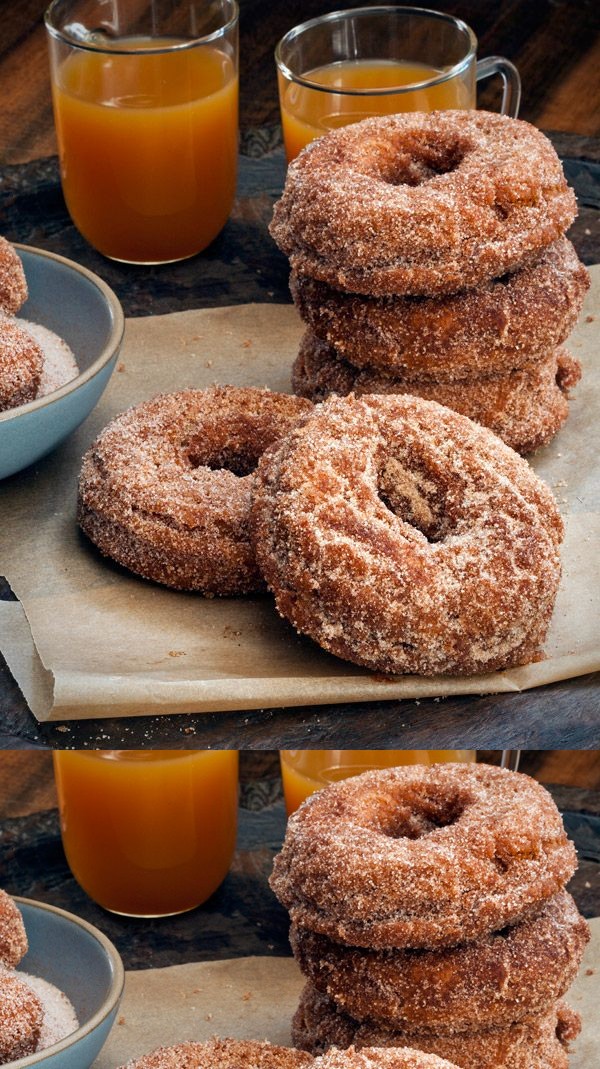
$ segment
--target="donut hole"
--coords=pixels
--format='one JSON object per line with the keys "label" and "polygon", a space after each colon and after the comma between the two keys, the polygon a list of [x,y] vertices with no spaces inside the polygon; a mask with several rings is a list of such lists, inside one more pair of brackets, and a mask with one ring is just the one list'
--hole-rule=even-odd
{"label": "donut hole", "polygon": [[466,801],[459,797],[430,798],[421,797],[412,799],[409,806],[401,803],[397,808],[382,814],[379,826],[380,832],[388,838],[418,840],[444,828],[450,827],[457,822],[465,810]]}
{"label": "donut hole", "polygon": [[186,450],[187,461],[192,468],[206,467],[213,471],[226,470],[239,477],[244,477],[255,471],[260,455],[255,455],[246,448],[225,448],[217,452],[211,450],[210,455],[206,450],[204,443],[192,444]]}
{"label": "donut hole", "polygon": [[442,541],[449,534],[450,522],[446,506],[445,496],[437,483],[426,469],[415,457],[403,458],[392,456],[383,461],[378,472],[377,489],[379,498],[392,513],[418,531],[431,543]]}
{"label": "donut hole", "polygon": [[455,172],[465,157],[466,151],[464,146],[458,143],[433,142],[396,145],[376,142],[368,146],[368,156],[371,175],[388,185],[418,187],[438,177]]}

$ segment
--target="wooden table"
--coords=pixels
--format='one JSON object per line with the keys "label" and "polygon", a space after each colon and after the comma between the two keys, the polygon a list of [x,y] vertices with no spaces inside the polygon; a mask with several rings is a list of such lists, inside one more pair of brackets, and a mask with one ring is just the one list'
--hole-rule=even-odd
{"label": "wooden table", "polygon": [[[224,232],[200,258],[167,268],[135,268],[109,263],[89,247],[70,223],[61,195],[56,161],[41,15],[44,4],[30,0],[0,13],[0,89],[3,99],[0,146],[0,232],[11,239],[65,254],[97,272],[116,290],[129,317],[232,303],[289,301],[286,264],[265,230],[285,172],[278,140],[276,87],[271,53],[276,40],[292,25],[332,7],[312,0],[271,6],[267,0],[241,0],[241,174],[235,210]],[[95,721],[37,726],[5,664],[0,660],[0,746],[187,746],[258,747],[334,744],[338,746],[471,747],[583,747],[599,743],[600,688],[597,674],[519,694],[295,709]],[[566,171],[579,196],[580,214],[571,235],[585,263],[600,261],[600,49],[597,10],[590,4],[519,1],[503,6],[472,1],[462,4],[439,4],[439,8],[467,19],[480,38],[480,54],[502,53],[519,65],[525,87],[521,116],[552,132]],[[497,87],[489,85],[479,100],[484,107],[496,105]],[[6,587],[0,597],[12,597]]]}

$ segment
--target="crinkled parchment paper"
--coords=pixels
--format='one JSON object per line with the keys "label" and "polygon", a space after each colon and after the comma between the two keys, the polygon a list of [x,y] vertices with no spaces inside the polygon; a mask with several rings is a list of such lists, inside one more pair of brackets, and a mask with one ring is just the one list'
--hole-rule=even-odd
{"label": "crinkled parchment paper", "polygon": [[[205,1041],[214,1036],[268,1040],[276,1044],[291,1045],[290,1024],[304,981],[296,964],[291,958],[247,958],[176,966],[168,968],[127,973],[124,997],[116,1023],[93,1069],[116,1069],[131,1059],[162,1045],[171,1045],[187,1040]],[[600,1053],[600,918],[591,922],[593,934],[578,978],[567,996],[568,1003],[582,1015],[584,1029],[573,1048],[569,1069],[597,1069]]]}
{"label": "crinkled parchment paper", "polygon": [[0,485],[0,565],[21,603],[0,603],[0,646],[36,717],[48,719],[253,708],[520,690],[599,669],[600,606],[598,564],[600,553],[600,369],[595,355],[600,324],[600,266],[593,269],[594,286],[570,348],[584,361],[584,377],[573,398],[569,422],[551,445],[534,457],[533,465],[555,490],[568,524],[563,556],[564,576],[543,660],[533,665],[484,677],[384,680],[326,654],[308,640],[299,637],[276,615],[270,597],[206,600],[197,595],[173,592],[131,576],[100,557],[78,532],[75,522],[76,486],[82,455],[98,432],[117,412],[158,392],[225,382],[289,390],[290,371],[302,329],[293,307],[257,305],[195,311],[128,321],[121,361],[102,400],[85,424],[49,458]]}

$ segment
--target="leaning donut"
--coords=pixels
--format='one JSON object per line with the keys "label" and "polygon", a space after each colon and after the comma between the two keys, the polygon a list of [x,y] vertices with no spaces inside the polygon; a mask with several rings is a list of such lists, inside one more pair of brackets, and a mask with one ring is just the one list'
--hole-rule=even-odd
{"label": "leaning donut", "polygon": [[568,392],[579,381],[581,370],[580,362],[564,349],[558,349],[534,363],[512,371],[475,378],[435,384],[429,381],[397,378],[376,369],[358,369],[339,356],[335,350],[308,330],[303,337],[292,371],[292,385],[295,393],[318,403],[334,393],[344,396],[352,392],[356,395],[386,393],[409,394],[438,402],[488,428],[519,453],[526,454],[548,443],[563,425],[569,414]]}
{"label": "leaning donut", "polygon": [[41,348],[31,336],[10,318],[0,314],[0,412],[33,401],[37,394],[41,378],[44,360]]}
{"label": "leaning donut", "polygon": [[456,674],[479,673],[529,662],[537,656],[550,619],[560,577],[559,548],[563,526],[553,495],[522,459],[485,429],[440,405],[411,396],[382,395],[331,399],[319,407],[312,417],[261,458],[252,506],[252,533],[259,566],[275,597],[277,608],[296,628],[339,657],[385,673]]}
{"label": "leaning donut", "polygon": [[420,951],[358,949],[340,944],[306,929],[293,926],[290,936],[293,953],[302,970],[316,988],[329,996],[339,1010],[358,1020],[380,1021],[390,1030],[424,1034],[468,1032],[479,1026],[499,1030],[519,1021],[547,1013],[575,979],[590,932],[570,895],[560,892],[544,904],[541,912],[515,925],[452,948]]}
{"label": "leaning donut", "polygon": [[189,1042],[169,1047],[162,1047],[138,1059],[133,1059],[120,1069],[217,1069],[242,1069],[310,1069],[314,1062],[313,1058],[307,1053],[263,1042],[226,1039],[215,1039],[206,1043]]}
{"label": "leaning donut", "polygon": [[417,297],[390,297],[370,298],[342,292],[306,276],[291,275],[290,288],[300,315],[318,337],[333,347],[338,355],[359,368],[377,369],[391,377],[437,384],[511,372],[542,359],[565,340],[576,323],[589,283],[589,276],[568,239],[562,238],[550,245],[533,263],[512,273],[458,294],[425,300]]}
{"label": "leaning donut", "polygon": [[557,809],[549,793],[529,777],[486,765],[446,764],[431,766],[409,766],[365,773],[316,793],[290,818],[282,851],[275,859],[270,886],[290,913],[292,923],[354,947],[391,948],[425,948],[446,947],[477,938],[516,921],[562,888],[576,867],[575,849],[567,838]]}
{"label": "leaning donut", "polygon": [[21,913],[13,899],[4,891],[0,889],[0,964],[6,967],[13,968],[17,966],[27,951],[28,947],[28,941]]}
{"label": "leaning donut", "polygon": [[8,972],[0,972],[0,1065],[35,1053],[39,1039],[43,1020],[43,1010],[42,1005],[36,994],[22,980]]}
{"label": "leaning donut", "polygon": [[481,111],[410,113],[368,119],[335,131],[311,143],[289,167],[283,194],[275,209],[270,231],[295,271],[351,292],[368,294],[439,295],[473,287],[521,265],[562,235],[576,215],[575,195],[565,181],[561,164],[549,140],[531,125],[515,119]]}
{"label": "leaning donut", "polygon": [[27,284],[23,267],[20,257],[11,244],[4,238],[0,236],[0,311],[14,315],[21,307],[27,298],[28,293]]}
{"label": "leaning donut", "polygon": [[292,1040],[296,1046],[317,1056],[332,1047],[344,1049],[352,1045],[359,1049],[365,1047],[396,1048],[406,1046],[415,1047],[449,1060],[462,1069],[568,1069],[568,1043],[577,1037],[580,1029],[580,1018],[562,1002],[535,1019],[511,1025],[501,1030],[485,1029],[485,1020],[480,1021],[480,1030],[465,1034],[428,1036],[397,1032],[381,1024],[365,1021],[359,1022],[344,1013],[337,1012],[334,1003],[308,983],[303,991],[292,1025]]}
{"label": "leaning donut", "polygon": [[177,589],[197,590],[209,594],[237,594],[259,589],[262,585],[247,531],[254,468],[263,451],[313,409],[308,401],[263,389],[225,386],[160,395],[125,412],[106,427],[84,457],[79,485],[78,518],[82,530],[103,553],[139,575]]}

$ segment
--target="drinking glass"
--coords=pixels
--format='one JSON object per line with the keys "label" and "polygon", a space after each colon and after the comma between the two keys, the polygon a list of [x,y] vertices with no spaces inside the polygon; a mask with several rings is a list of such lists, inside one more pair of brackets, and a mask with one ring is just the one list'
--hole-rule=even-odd
{"label": "drinking glass", "polygon": [[287,814],[291,814],[311,794],[334,782],[374,769],[403,765],[432,764],[439,762],[475,762],[476,750],[390,750],[280,750],[281,771]]}
{"label": "drinking glass", "polygon": [[503,80],[502,113],[517,116],[520,98],[519,72],[509,60],[496,56],[476,61],[477,40],[472,30],[461,20],[439,12],[409,7],[381,6],[334,12],[292,28],[280,41],[275,51],[283,132],[288,162],[310,141],[331,130],[371,116],[401,112],[476,107],[476,82],[497,73]]}
{"label": "drinking glass", "polygon": [[63,844],[69,866],[76,880],[92,899],[109,911],[127,916],[156,917],[182,913],[203,903],[220,885],[230,866],[235,845],[237,818],[238,752],[230,750],[192,751],[127,750],[81,751],[55,751],[54,762]]}
{"label": "drinking glass", "polygon": [[52,92],[63,190],[69,213],[83,236],[102,254],[122,262],[156,264],[181,260],[200,252],[217,236],[230,214],[236,186],[238,126],[238,11],[235,0],[211,0],[207,4],[176,0],[107,0],[54,0],[45,14],[49,45]]}

